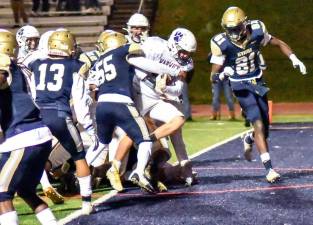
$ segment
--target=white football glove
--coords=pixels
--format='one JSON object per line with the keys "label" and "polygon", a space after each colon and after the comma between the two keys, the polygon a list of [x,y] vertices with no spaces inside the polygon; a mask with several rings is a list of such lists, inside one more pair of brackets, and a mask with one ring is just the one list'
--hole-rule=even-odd
{"label": "white football glove", "polygon": [[166,88],[166,84],[168,76],[168,74],[161,74],[157,76],[156,79],[155,91],[160,94],[163,94],[164,89]]}
{"label": "white football glove", "polygon": [[294,68],[299,67],[300,71],[303,75],[307,74],[306,68],[304,64],[297,58],[295,54],[291,54],[289,57],[289,58],[292,62]]}
{"label": "white football glove", "polygon": [[226,78],[224,77],[228,77],[234,75],[234,70],[230,67],[228,66],[224,68],[223,73],[222,71],[219,75],[219,79],[222,81]]}

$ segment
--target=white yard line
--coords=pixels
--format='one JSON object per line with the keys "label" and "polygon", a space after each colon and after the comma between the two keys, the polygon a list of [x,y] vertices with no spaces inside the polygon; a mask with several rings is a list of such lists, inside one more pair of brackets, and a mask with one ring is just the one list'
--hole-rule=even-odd
{"label": "white yard line", "polygon": [[[81,211],[82,210],[77,210],[75,211],[64,218],[58,221],[58,223],[59,225],[63,225],[70,222],[75,219],[83,215]],[[115,196],[118,192],[115,190],[113,190],[96,200],[91,204],[94,206],[96,206],[102,203]]]}
{"label": "white yard line", "polygon": [[[243,132],[242,132],[224,140],[213,145],[203,149],[196,153],[189,156],[190,159],[194,158],[209,151],[210,151],[215,148],[227,143],[240,137],[245,133],[251,130],[247,130]],[[70,222],[75,219],[82,215],[81,210],[77,210],[75,211],[64,218],[58,221],[58,223],[59,225],[63,225]],[[92,204],[95,206],[99,205],[103,203],[116,195],[117,195],[118,192],[115,190],[113,190],[106,194],[102,197],[94,201]],[[177,165],[177,161],[176,163],[173,165]]]}
{"label": "white yard line", "polygon": [[240,137],[244,134],[250,131],[252,131],[252,129],[248,130],[246,130],[240,133],[230,137],[231,138],[228,138],[215,144],[201,150],[189,156],[190,159],[192,159],[198,156],[200,156],[200,155],[212,150],[213,149],[220,146],[225,144]]}

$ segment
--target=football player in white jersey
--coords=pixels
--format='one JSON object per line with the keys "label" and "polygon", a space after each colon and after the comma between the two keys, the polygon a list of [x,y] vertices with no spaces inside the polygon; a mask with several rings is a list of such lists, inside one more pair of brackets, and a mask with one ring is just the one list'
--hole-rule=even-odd
{"label": "football player in white jersey", "polygon": [[[306,67],[296,56],[288,45],[284,42],[268,33],[263,22],[258,20],[248,20],[243,10],[237,7],[229,7],[224,13],[222,17],[222,26],[225,32],[215,35],[211,40],[211,46],[212,56],[211,61],[212,65],[211,78],[225,76],[229,77],[231,87],[243,110],[247,118],[253,126],[254,130],[254,134],[245,137],[244,141],[246,158],[250,158],[252,148],[247,148],[246,145],[252,145],[253,138],[259,152],[261,160],[266,170],[266,180],[271,183],[275,182],[280,176],[272,167],[271,159],[268,149],[267,139],[269,132],[269,121],[267,95],[268,89],[262,79],[262,71],[258,57],[261,47],[265,46],[268,44],[276,46],[280,49],[282,53],[290,59],[294,67],[299,67],[301,73],[306,75]],[[226,66],[223,72],[221,71],[223,66]]]}
{"label": "football player in white jersey", "polygon": [[[145,58],[154,61],[153,65],[144,63],[138,58],[128,58],[130,63],[141,68],[136,70],[136,75],[134,83],[135,89],[135,101],[139,110],[142,115],[147,116],[161,124],[151,135],[154,140],[158,140],[163,137],[170,135],[179,161],[186,184],[191,185],[193,181],[191,165],[187,154],[182,136],[181,129],[185,121],[179,96],[181,95],[184,77],[187,71],[193,70],[193,63],[190,55],[196,50],[196,40],[194,36],[189,30],[182,28],[177,28],[172,33],[168,41],[162,39],[158,37],[148,37],[142,45],[142,48],[145,54]],[[160,74],[157,76],[154,74]]]}
{"label": "football player in white jersey", "polygon": [[173,30],[168,40],[166,41],[160,38],[154,37],[150,37],[143,43],[142,48],[145,54],[145,57],[152,60],[176,69],[179,75],[171,73],[167,73],[171,76],[163,75],[159,70],[154,90],[149,83],[153,75],[149,74],[142,80],[135,82],[136,93],[141,93],[141,95],[135,95],[136,97],[137,106],[143,115],[149,115],[149,117],[163,125],[159,126],[151,135],[157,139],[170,135],[171,140],[179,163],[182,169],[182,173],[181,176],[183,176],[187,185],[191,185],[193,181],[191,165],[186,150],[182,135],[182,127],[185,121],[182,105],[181,98],[182,91],[186,74],[193,69],[193,62],[191,56],[196,50],[197,43],[193,33],[184,28],[178,28]]}

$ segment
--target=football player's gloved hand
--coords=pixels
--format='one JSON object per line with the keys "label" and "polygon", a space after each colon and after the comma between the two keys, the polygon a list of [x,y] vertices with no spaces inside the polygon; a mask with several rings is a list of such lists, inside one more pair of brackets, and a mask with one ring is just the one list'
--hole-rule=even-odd
{"label": "football player's gloved hand", "polygon": [[214,74],[215,75],[212,75],[211,80],[214,84],[215,83],[219,81],[224,81],[222,80],[226,79],[234,74],[234,70],[230,67],[228,67],[228,66],[224,68],[223,72]]}
{"label": "football player's gloved hand", "polygon": [[307,74],[306,68],[304,64],[297,58],[295,54],[291,54],[289,57],[289,58],[292,62],[294,68],[299,67],[300,71],[303,75]]}
{"label": "football player's gloved hand", "polygon": [[166,88],[166,84],[168,76],[168,74],[159,74],[156,78],[155,91],[160,94],[163,94],[164,89]]}
{"label": "football player's gloved hand", "polygon": [[234,75],[234,71],[231,67],[227,66],[228,67],[225,67],[222,73],[225,74],[223,75],[229,77]]}

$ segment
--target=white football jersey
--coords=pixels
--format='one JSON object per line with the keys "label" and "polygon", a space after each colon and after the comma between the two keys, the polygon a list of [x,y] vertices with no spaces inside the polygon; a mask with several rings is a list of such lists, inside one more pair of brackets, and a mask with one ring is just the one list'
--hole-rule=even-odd
{"label": "white football jersey", "polygon": [[[164,73],[166,73],[173,77],[176,81],[172,82],[172,86],[177,84],[177,88],[181,88],[181,81],[175,78],[174,78],[177,74],[177,71],[189,71],[193,69],[193,64],[192,60],[185,63],[187,64],[182,65],[174,58],[170,51],[168,47],[167,41],[158,37],[149,37],[141,46],[145,54],[145,58],[154,61],[156,67],[154,70],[156,74],[147,73],[146,71],[147,76],[154,76]],[[150,87],[143,81],[136,77],[135,78],[135,88],[140,88],[140,92],[152,98],[156,99],[160,99],[160,94],[156,93],[155,90]],[[143,71],[137,69],[135,73],[143,73]],[[138,77],[143,77],[142,75]]]}

